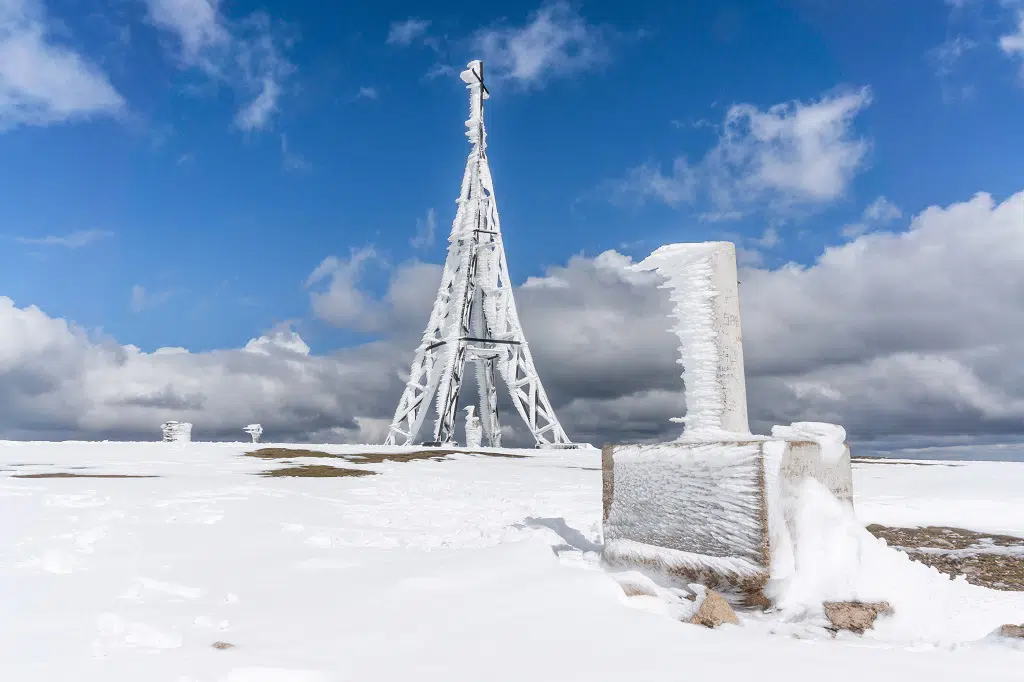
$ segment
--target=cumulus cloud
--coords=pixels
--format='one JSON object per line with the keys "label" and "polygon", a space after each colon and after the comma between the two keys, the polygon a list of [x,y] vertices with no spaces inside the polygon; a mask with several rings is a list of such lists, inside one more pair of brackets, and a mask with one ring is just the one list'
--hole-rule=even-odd
{"label": "cumulus cloud", "polygon": [[870,88],[831,92],[812,102],[790,101],[761,110],[752,104],[737,104],[730,107],[725,115],[716,144],[698,164],[691,166],[683,159],[676,159],[672,176],[667,177],[649,163],[632,169],[624,178],[612,183],[617,196],[632,196],[640,200],[658,199],[669,205],[691,202],[703,195],[714,208],[706,214],[711,220],[739,218],[753,205],[768,205],[777,208],[821,205],[835,200],[844,194],[855,176],[866,164],[870,142],[856,133],[854,123],[856,116],[872,102]]}
{"label": "cumulus cloud", "polygon": [[220,0],[146,0],[151,23],[173,36],[178,45],[176,57],[182,67],[198,69],[215,82],[230,86],[244,100],[235,114],[234,125],[244,131],[258,131],[269,127],[273,116],[278,110],[285,82],[296,68],[284,55],[292,42],[264,12],[255,12],[240,20],[229,19],[220,9]]}
{"label": "cumulus cloud", "polygon": [[553,78],[569,76],[589,70],[607,61],[609,52],[605,30],[590,23],[567,1],[550,2],[530,15],[526,23],[519,26],[497,26],[479,30],[470,39],[476,52],[481,54],[492,78],[509,80],[527,88],[541,87]]}
{"label": "cumulus cloud", "polygon": [[[805,419],[844,423],[853,440],[920,448],[944,441],[1009,442],[1024,437],[1024,321],[1024,241],[1021,237],[1024,191],[999,203],[986,193],[947,207],[931,207],[912,218],[905,232],[873,231],[824,252],[812,264],[742,269],[740,290],[751,421],[755,432],[766,433],[773,424]],[[8,298],[0,301],[0,402],[0,435],[7,437],[157,437],[156,428],[165,419],[186,419],[196,424],[196,438],[237,437],[243,424],[262,421],[270,438],[286,440],[366,440],[383,438],[440,281],[440,266],[413,261],[388,269],[389,282],[381,295],[368,292],[358,273],[375,255],[355,251],[346,259],[327,259],[311,277],[313,308],[341,325],[365,327],[359,316],[370,318],[381,340],[328,355],[315,355],[289,327],[276,329],[238,349],[198,354],[172,348],[150,353],[90,335],[33,307],[18,308]],[[669,300],[654,274],[630,272],[628,257],[611,251],[593,257],[577,256],[523,282],[514,293],[535,361],[557,412],[571,438],[595,443],[673,438],[680,427],[668,421],[684,411],[675,339],[669,331]],[[515,416],[506,408],[502,420],[522,437]]]}
{"label": "cumulus cloud", "polygon": [[302,352],[304,345],[294,334],[280,329],[250,342],[246,349],[193,353],[175,348],[148,353],[104,339],[97,339],[61,319],[51,318],[35,307],[17,308],[10,299],[0,297],[0,320],[5,330],[0,346],[0,396],[6,408],[0,414],[0,433],[9,438],[118,438],[157,439],[161,422],[172,419],[194,422],[196,439],[244,438],[240,430],[247,423],[262,422],[268,438],[365,441],[377,431],[363,432],[363,414],[384,414],[401,386],[391,360],[397,353],[384,344],[371,344],[329,356],[312,356]]}
{"label": "cumulus cloud", "polygon": [[376,296],[365,288],[363,280],[368,266],[372,264],[382,268],[390,267],[371,246],[360,249],[352,249],[348,258],[326,257],[307,279],[306,286],[310,291],[310,302],[315,317],[337,327],[366,332],[372,331],[393,333],[397,330],[408,330],[409,320],[416,320],[415,324],[425,324],[440,281],[441,268],[437,265],[411,261],[391,270],[387,289],[382,296]]}
{"label": "cumulus cloud", "polygon": [[37,0],[3,0],[0,4],[0,131],[23,125],[41,126],[98,116],[117,116],[127,108],[125,100],[101,70],[72,49],[60,45],[51,34],[42,3]]}
{"label": "cumulus cloud", "polygon": [[366,331],[375,329],[378,324],[375,313],[371,308],[372,298],[362,289],[360,281],[367,264],[378,258],[373,246],[352,251],[348,259],[330,256],[323,260],[307,279],[306,288],[315,287],[326,281],[328,287],[324,290],[313,290],[310,294],[311,305],[316,316],[336,326],[352,328]]}

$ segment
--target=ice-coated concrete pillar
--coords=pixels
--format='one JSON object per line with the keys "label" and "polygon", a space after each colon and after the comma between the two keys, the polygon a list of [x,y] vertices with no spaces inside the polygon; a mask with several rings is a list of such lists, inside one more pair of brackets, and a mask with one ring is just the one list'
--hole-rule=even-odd
{"label": "ice-coated concrete pillar", "polygon": [[684,419],[684,438],[702,438],[726,433],[749,434],[740,316],[735,245],[729,241],[665,245],[633,267],[638,270],[656,271],[666,280],[662,287],[668,289],[674,305],[673,317],[677,320],[673,331],[679,338],[686,410]]}

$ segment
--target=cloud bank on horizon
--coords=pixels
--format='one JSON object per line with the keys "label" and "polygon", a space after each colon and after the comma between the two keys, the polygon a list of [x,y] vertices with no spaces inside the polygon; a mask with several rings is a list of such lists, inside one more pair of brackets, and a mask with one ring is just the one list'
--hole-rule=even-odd
{"label": "cloud bank on horizon", "polygon": [[[908,436],[1016,436],[1024,415],[1024,367],[1014,360],[1024,354],[1024,274],[1023,191],[999,203],[986,193],[947,207],[931,207],[915,216],[906,232],[875,231],[824,252],[812,265],[741,269],[741,300],[751,420],[754,431],[766,432],[772,424],[802,419],[843,423],[854,440],[871,440]],[[374,442],[384,436],[416,341],[440,279],[440,266],[412,261],[391,270],[388,294],[379,298],[361,289],[357,269],[365,254],[353,253],[346,263],[336,259],[319,267],[310,279],[327,287],[311,294],[314,313],[336,324],[362,327],[370,319],[381,339],[325,355],[314,355],[294,330],[280,327],[238,349],[199,353],[167,348],[148,353],[85,332],[32,306],[21,308],[0,297],[0,377],[5,408],[0,427],[9,438],[149,438],[164,419],[193,420],[198,438],[233,438],[246,423],[260,421],[270,437],[285,440]],[[570,436],[580,441],[649,440],[678,436],[669,418],[681,414],[682,400],[674,337],[668,332],[668,301],[654,276],[629,271],[630,257],[609,250],[593,258],[577,256],[522,284],[515,295],[544,382]]]}

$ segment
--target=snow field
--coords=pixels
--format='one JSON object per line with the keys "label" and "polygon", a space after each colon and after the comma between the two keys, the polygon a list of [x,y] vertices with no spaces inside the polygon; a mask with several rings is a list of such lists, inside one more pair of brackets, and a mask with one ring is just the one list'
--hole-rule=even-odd
{"label": "snow field", "polygon": [[[909,674],[934,680],[1019,680],[1022,652],[998,642],[961,640],[984,636],[985,618],[1024,617],[1020,593],[1000,593],[944,581],[950,592],[934,592],[922,570],[879,544],[877,567],[922,584],[904,603],[891,598],[898,615],[866,638],[841,635],[833,642],[815,620],[784,614],[740,614],[744,625],[712,631],[680,623],[665,600],[628,596],[598,562],[601,510],[599,453],[592,451],[525,451],[523,459],[457,456],[448,461],[366,464],[380,475],[357,478],[261,478],[253,474],[282,464],[238,456],[252,445],[129,443],[52,444],[0,443],[0,679],[33,681],[316,682],[351,680],[574,680],[759,679],[820,680],[906,679]],[[935,468],[963,484],[945,483],[946,498],[932,504],[912,485],[905,502],[925,519],[931,505],[948,506],[958,489],[988,488],[990,498],[1012,504],[1017,490],[999,487],[1016,475],[1011,467],[995,478],[970,466]],[[884,511],[900,497],[904,474],[900,465],[857,465],[857,507]],[[12,475],[55,471],[159,476],[133,479],[16,479]],[[852,547],[862,555],[875,550],[857,537],[837,541],[836,556]],[[936,601],[933,611],[914,611],[924,594]],[[860,575],[853,587],[867,589],[873,583]],[[214,650],[217,640],[234,644],[234,649]],[[811,533],[821,527],[810,521],[798,531]],[[339,446],[312,446],[317,450],[346,451]],[[950,603],[961,609],[944,620]],[[900,609],[914,620],[899,624]],[[309,458],[296,463],[336,463]],[[799,581],[815,585],[813,572]]]}

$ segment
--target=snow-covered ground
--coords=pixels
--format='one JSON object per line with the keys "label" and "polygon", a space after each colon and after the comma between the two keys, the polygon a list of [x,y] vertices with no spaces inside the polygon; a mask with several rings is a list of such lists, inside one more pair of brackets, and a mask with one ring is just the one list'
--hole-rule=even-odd
{"label": "snow-covered ground", "polygon": [[[295,462],[372,469],[379,475],[354,478],[264,478],[255,474],[284,464],[241,456],[252,444],[0,443],[0,681],[320,682],[354,680],[516,680],[815,680],[1021,680],[1024,650],[982,638],[1003,622],[1024,623],[1024,593],[997,592],[946,579],[883,548],[878,551],[896,579],[916,582],[896,587],[917,599],[889,624],[862,638],[842,633],[834,640],[813,621],[784,622],[782,614],[741,615],[742,627],[725,626],[713,631],[676,621],[642,598],[628,598],[597,562],[601,515],[600,458],[596,451],[523,451],[524,459],[457,455],[447,460],[351,464],[341,460],[299,459]],[[975,462],[957,466],[857,464],[855,476],[856,505],[862,521],[896,525],[937,524],[1024,535],[1024,463]],[[13,478],[17,474],[52,473],[149,475],[153,478]],[[380,448],[312,447],[339,453]],[[211,647],[218,640],[235,646],[222,651]]]}

